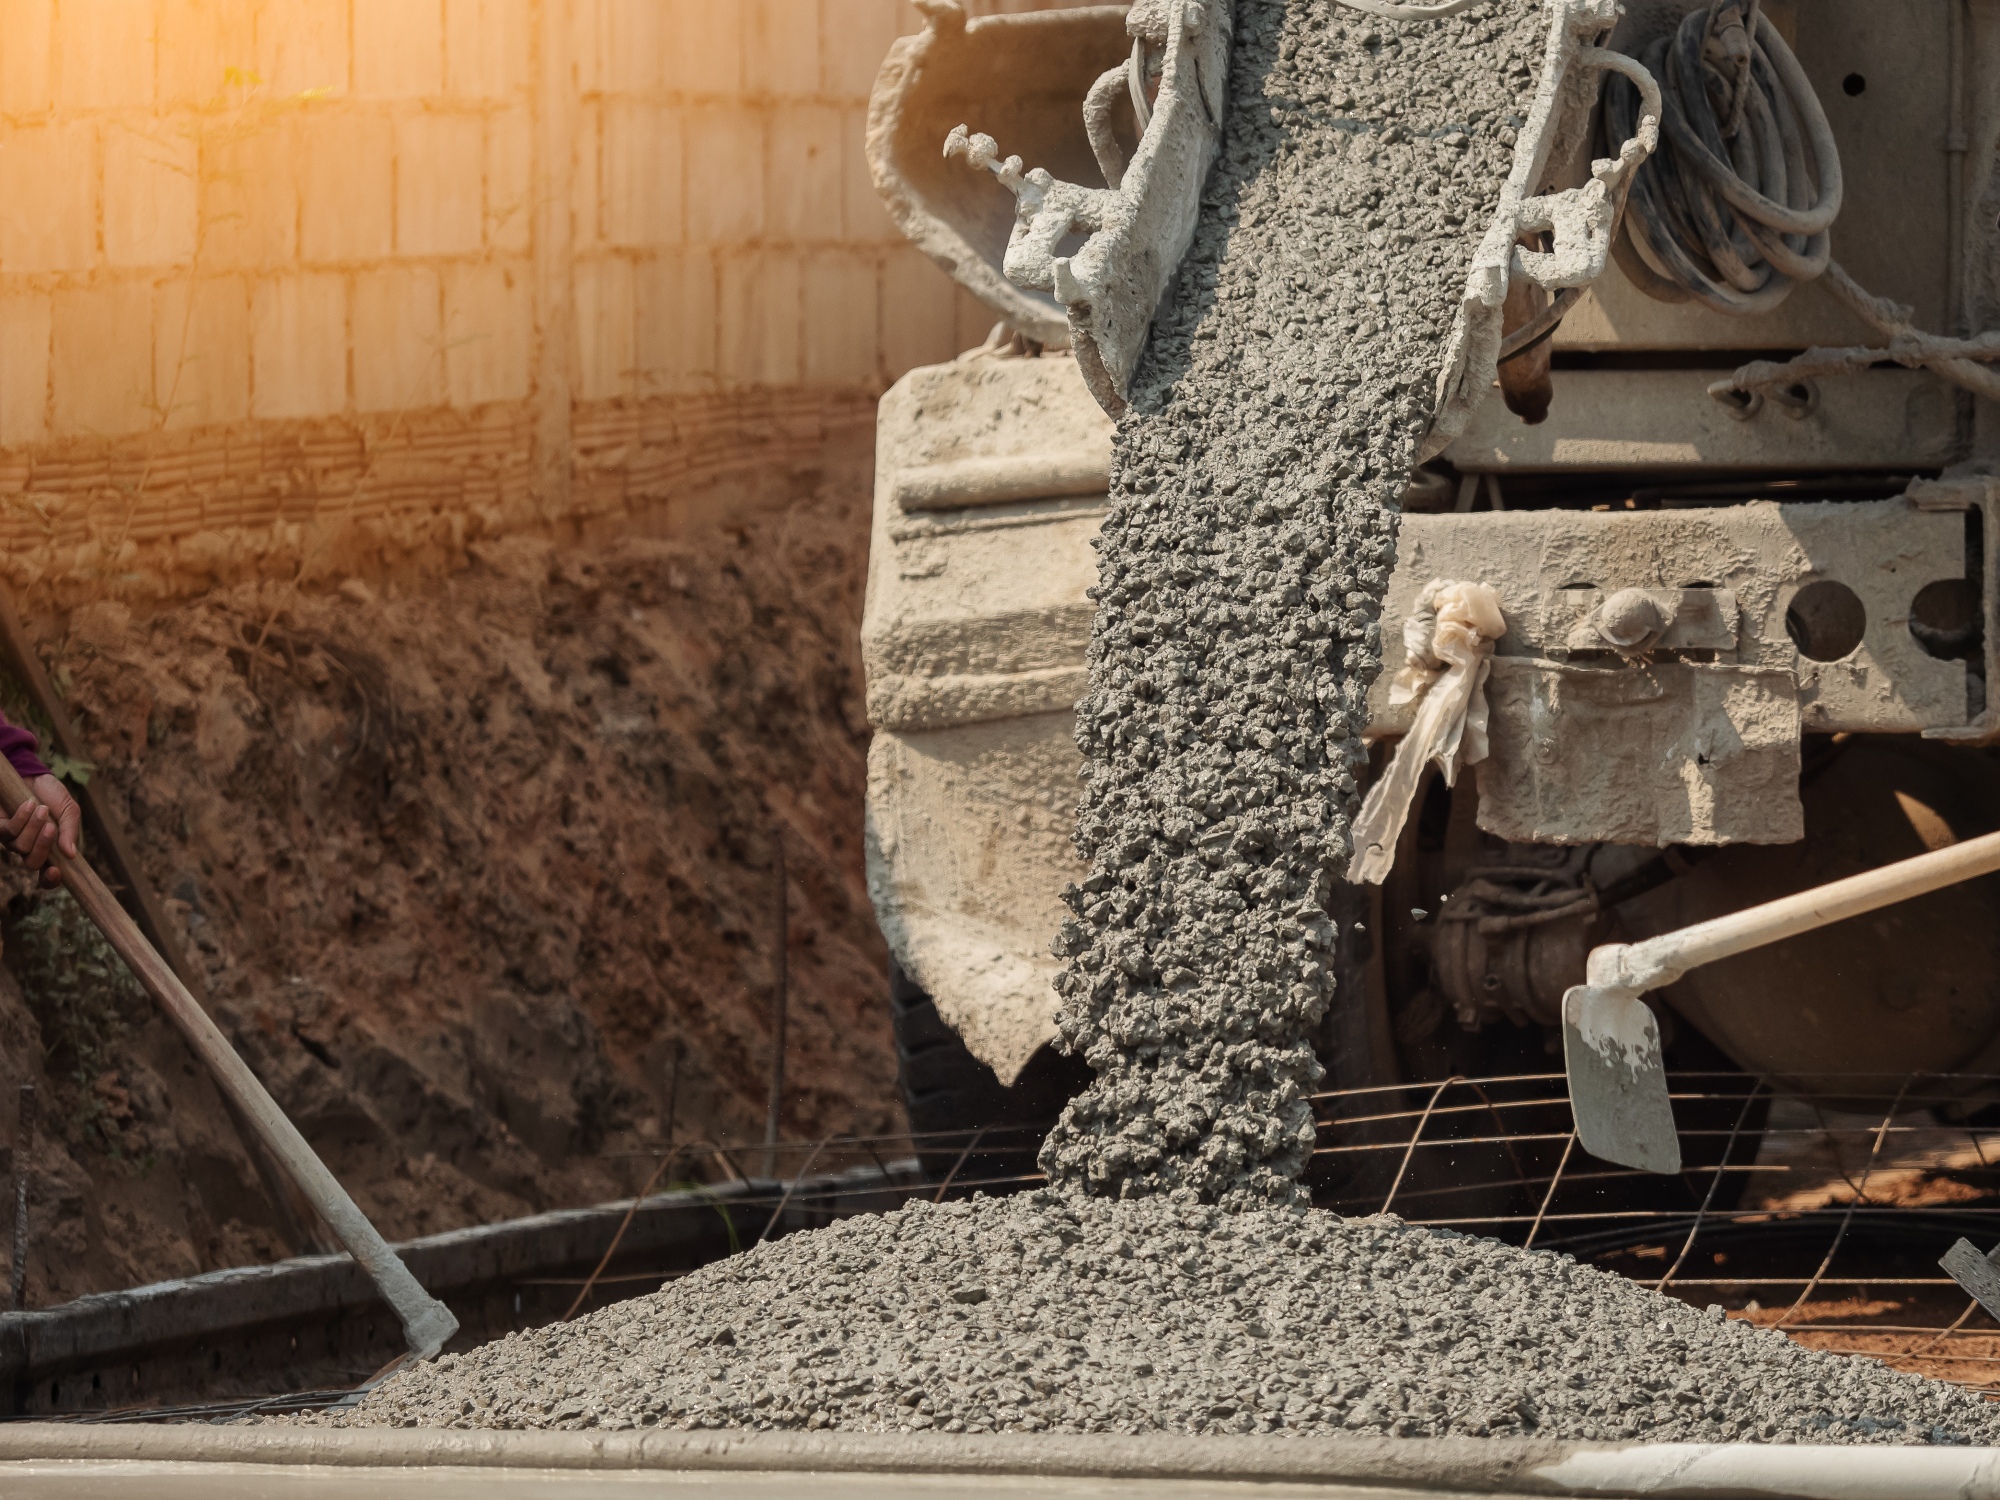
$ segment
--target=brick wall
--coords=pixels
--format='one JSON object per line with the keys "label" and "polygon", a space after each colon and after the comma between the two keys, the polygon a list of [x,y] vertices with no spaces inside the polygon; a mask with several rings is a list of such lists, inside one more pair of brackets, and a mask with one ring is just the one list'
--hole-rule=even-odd
{"label": "brick wall", "polygon": [[[900,239],[878,205],[861,151],[866,96],[887,45],[920,19],[903,0],[0,0],[0,569],[13,583],[62,597],[105,590],[164,597],[255,571],[334,571],[461,548],[472,538],[522,526],[667,518],[781,498],[830,461],[864,463],[873,396],[907,367],[948,357],[982,337],[991,318]],[[972,11],[1040,8],[1033,0],[990,0]]]}

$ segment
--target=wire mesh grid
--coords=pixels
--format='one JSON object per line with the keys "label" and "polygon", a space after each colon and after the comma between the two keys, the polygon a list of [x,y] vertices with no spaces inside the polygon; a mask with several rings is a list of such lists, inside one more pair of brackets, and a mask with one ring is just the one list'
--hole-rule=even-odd
{"label": "wire mesh grid", "polygon": [[[1329,1091],[1313,1096],[1319,1134],[1307,1180],[1316,1205],[1349,1216],[1392,1213],[1412,1224],[1453,1229],[1571,1255],[1698,1305],[1719,1304],[1729,1316],[1780,1329],[1807,1347],[1860,1356],[2000,1396],[2000,1327],[1938,1267],[1938,1258],[1960,1236],[1984,1250],[2000,1239],[2000,1109],[1982,1110],[1981,1101],[2000,1098],[2000,1075],[1823,1075],[1807,1090],[1729,1072],[1669,1075],[1685,1164],[1677,1178],[1644,1173],[1592,1159],[1577,1143],[1561,1072],[1474,1077]],[[731,1205],[744,1219],[746,1239],[918,1196],[935,1199],[1017,1191],[1043,1182],[1036,1158],[1047,1122],[932,1134],[783,1142],[773,1147],[677,1146],[670,1159],[746,1190]],[[643,1275],[581,1286],[579,1306],[601,1295],[631,1295]],[[842,1180],[839,1171],[872,1164],[880,1171]],[[658,1179],[670,1160],[650,1152]]]}
{"label": "wire mesh grid", "polygon": [[1578,1145],[1560,1072],[1449,1080],[1328,1092],[1315,1098],[1320,1126],[1312,1183],[1316,1203],[1346,1215],[1393,1212],[1408,1222],[1501,1238],[1530,1247],[1566,1252],[1697,1305],[1718,1304],[1731,1316],[1781,1330],[1808,1347],[1868,1357],[1992,1395],[2000,1393],[2000,1327],[1938,1267],[1938,1258],[1961,1236],[1985,1251],[2000,1235],[2000,1117],[1982,1103],[2000,1096],[2000,1076],[1827,1074],[1801,1090],[1731,1073],[1681,1073],[1669,1078],[1685,1164],[1677,1178],[1643,1173],[1591,1159]]}
{"label": "wire mesh grid", "polygon": [[[1452,1079],[1330,1091],[1313,1096],[1319,1135],[1307,1180],[1316,1205],[1348,1216],[1393,1213],[1405,1220],[1567,1253],[1697,1305],[1719,1304],[1729,1316],[1780,1329],[1808,1347],[1863,1356],[2000,1396],[2000,1327],[1937,1266],[1940,1255],[1961,1236],[1984,1250],[2000,1239],[2000,1111],[1981,1104],[2000,1097],[2000,1075],[1822,1075],[1809,1090],[1732,1073],[1676,1073],[1669,1077],[1685,1164],[1678,1177],[1658,1177],[1595,1160],[1578,1145],[1560,1072]],[[688,1169],[737,1183],[746,1239],[919,1196],[935,1199],[1017,1191],[1043,1182],[1036,1158],[1047,1122],[932,1134],[796,1141],[751,1148],[689,1142],[671,1155]],[[579,1297],[630,1295],[643,1276],[588,1286]],[[839,1172],[872,1164],[879,1171],[842,1179]],[[656,1181],[670,1164],[654,1152]]]}

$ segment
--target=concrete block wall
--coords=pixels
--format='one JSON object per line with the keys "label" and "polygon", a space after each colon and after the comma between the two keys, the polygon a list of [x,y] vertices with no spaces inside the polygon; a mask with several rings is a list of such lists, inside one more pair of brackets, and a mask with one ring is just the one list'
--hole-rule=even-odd
{"label": "concrete block wall", "polygon": [[[169,596],[256,571],[332,571],[442,549],[509,528],[769,502],[835,452],[864,457],[874,396],[907,367],[946,358],[983,337],[991,317],[901,240],[878,205],[861,151],[867,93],[889,42],[922,22],[907,0],[0,0],[0,574],[53,597],[105,591]],[[1045,0],[985,0],[972,11],[1041,8]]]}

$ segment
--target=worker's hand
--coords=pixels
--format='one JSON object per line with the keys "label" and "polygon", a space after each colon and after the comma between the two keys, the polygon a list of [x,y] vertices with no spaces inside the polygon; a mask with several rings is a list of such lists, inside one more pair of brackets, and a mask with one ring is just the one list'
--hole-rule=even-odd
{"label": "worker's hand", "polygon": [[29,870],[41,869],[43,883],[51,887],[61,884],[61,871],[49,862],[52,851],[58,849],[66,856],[76,857],[82,810],[61,780],[52,774],[35,778],[29,785],[35,799],[25,803],[0,826],[0,839],[23,858]]}

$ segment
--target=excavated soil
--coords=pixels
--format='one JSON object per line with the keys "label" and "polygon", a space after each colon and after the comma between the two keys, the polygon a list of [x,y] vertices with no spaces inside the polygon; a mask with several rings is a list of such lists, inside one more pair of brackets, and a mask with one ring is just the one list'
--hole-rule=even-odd
{"label": "excavated soil", "polygon": [[[230,589],[144,619],[104,602],[50,624],[42,646],[97,761],[93,783],[129,821],[147,875],[183,920],[212,1010],[275,1095],[385,1233],[394,1239],[632,1193],[653,1163],[634,1155],[663,1139],[676,1047],[682,1051],[674,1134],[741,1143],[762,1139],[777,924],[772,840],[785,837],[790,906],[787,1134],[899,1129],[881,945],[865,893],[860,838],[866,736],[857,645],[866,533],[865,504],[851,485],[727,532],[596,546],[503,540],[449,578],[316,593],[273,584]],[[179,1040],[136,992],[51,987],[35,965],[79,938],[23,895],[12,909],[0,996],[0,1084],[41,1084],[43,1124],[34,1160],[29,1304],[279,1256],[293,1249],[212,1090]]]}

